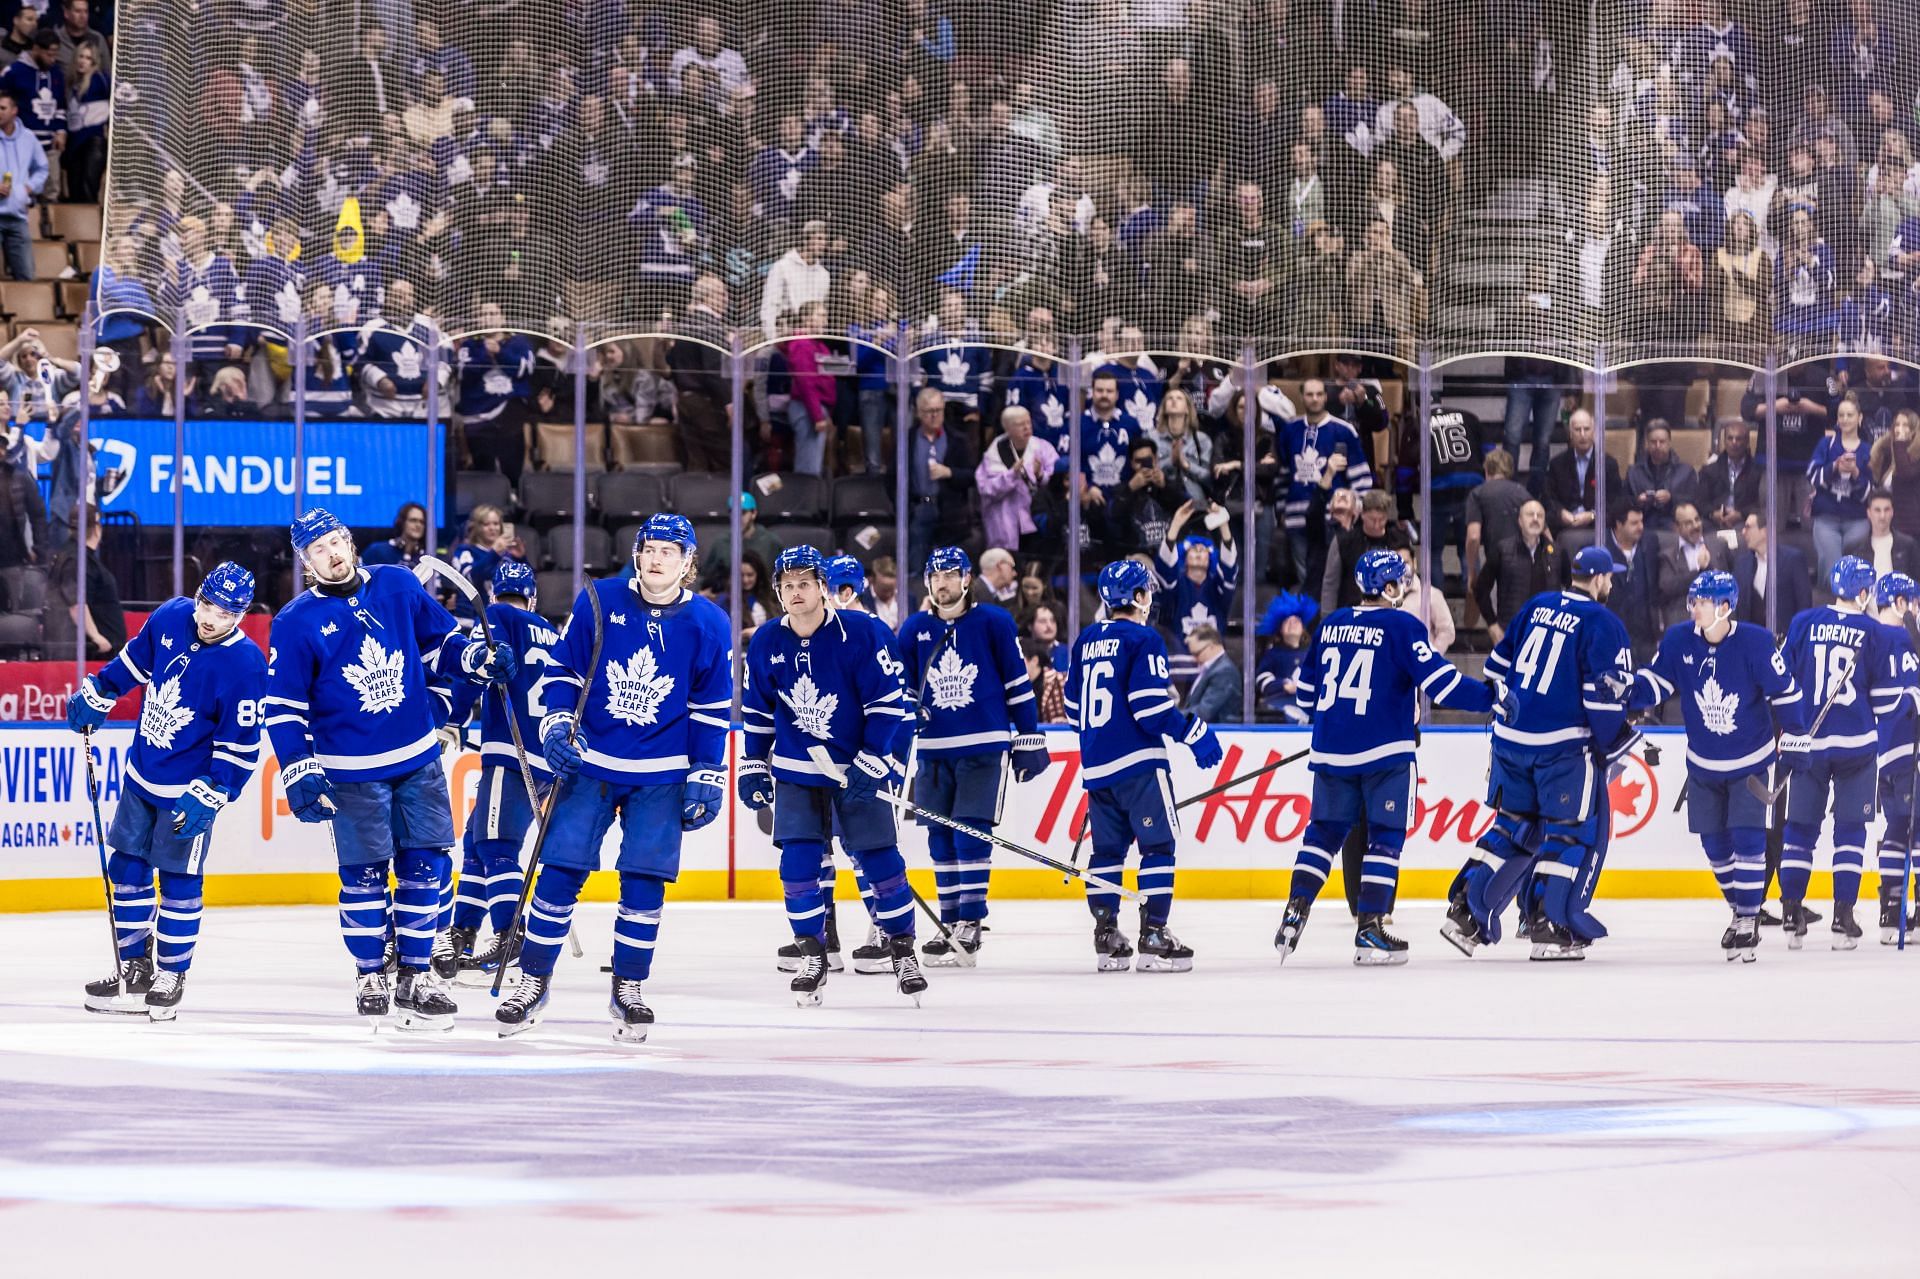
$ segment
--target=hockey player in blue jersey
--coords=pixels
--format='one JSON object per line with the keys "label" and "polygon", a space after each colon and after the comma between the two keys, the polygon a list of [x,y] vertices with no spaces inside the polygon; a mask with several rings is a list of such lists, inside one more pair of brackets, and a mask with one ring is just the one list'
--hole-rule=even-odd
{"label": "hockey player in blue jersey", "polygon": [[[1876,717],[1879,773],[1878,800],[1885,821],[1878,851],[1881,944],[1890,946],[1899,942],[1900,914],[1908,899],[1903,887],[1914,834],[1916,744],[1920,737],[1920,711],[1910,699],[1901,703],[1893,712]],[[1889,643],[1902,665],[1914,651],[1913,632],[1916,605],[1920,605],[1920,584],[1907,574],[1895,572],[1881,576],[1874,587],[1878,620],[1889,629]]]}
{"label": "hockey player in blue jersey", "polygon": [[[633,578],[591,581],[577,598],[542,685],[544,713],[539,736],[547,764],[560,780],[525,926],[520,980],[495,1012],[502,1038],[536,1025],[549,999],[553,968],[589,873],[600,868],[603,843],[617,816],[622,827],[615,861],[621,889],[614,927],[610,1010],[617,1042],[644,1043],[655,1019],[642,994],[650,973],[667,884],[678,878],[683,833],[699,830],[717,818],[724,806],[726,739],[733,694],[731,624],[719,606],[685,587],[698,551],[693,526],[681,515],[655,514],[635,534]],[[594,606],[587,592],[597,592],[604,624],[599,664],[593,666]]]}
{"label": "hockey player in blue jersey", "polygon": [[[1038,725],[1037,706],[1011,615],[1005,609],[972,604],[972,561],[960,547],[935,548],[925,563],[924,582],[931,608],[911,615],[899,630],[899,648],[906,667],[910,709],[914,710],[915,802],[981,830],[992,830],[999,822],[1010,767],[1013,781],[1030,782],[1045,772],[1051,760]],[[955,945],[970,954],[980,950],[988,900],[991,846],[983,839],[931,823],[927,832],[942,918],[953,938],[931,938],[922,950],[930,967],[959,965]]]}
{"label": "hockey player in blue jersey", "polygon": [[754,811],[773,808],[773,839],[780,852],[780,873],[786,910],[800,953],[800,965],[790,985],[798,1005],[818,1007],[828,971],[824,940],[826,908],[818,869],[828,841],[836,833],[873,888],[876,921],[885,930],[898,989],[916,1000],[927,985],[914,947],[913,898],[900,852],[893,809],[878,793],[897,782],[899,763],[892,753],[907,717],[899,660],[871,626],[843,616],[828,603],[823,557],[810,546],[784,550],[773,567],[773,584],[786,615],[756,630],[749,648],[742,710],[747,738],[736,778],[740,801]]}
{"label": "hockey player in blue jersey", "polygon": [[[540,742],[539,687],[561,636],[551,623],[533,611],[537,600],[535,571],[523,561],[501,560],[492,571],[488,619],[497,641],[514,652],[520,669],[497,693],[487,684],[462,679],[454,702],[453,723],[464,723],[479,701],[481,767],[474,806],[465,828],[458,892],[448,925],[435,939],[432,964],[441,978],[452,979],[464,970],[492,971],[500,962],[513,962],[519,939],[512,937],[515,910],[522,887],[521,848],[535,815],[506,716],[516,716],[522,743]],[[529,753],[527,760],[538,798],[544,799],[553,778],[543,754]],[[492,935],[484,950],[473,952],[482,922],[491,922]]]}
{"label": "hockey player in blue jersey", "polygon": [[1648,709],[1669,698],[1679,698],[1686,728],[1689,829],[1697,835],[1734,917],[1720,940],[1728,961],[1752,962],[1757,956],[1758,916],[1766,890],[1766,828],[1770,804],[1754,791],[1753,778],[1764,788],[1774,759],[1776,730],[1794,732],[1803,730],[1805,699],[1769,633],[1758,627],[1733,621],[1739,587],[1730,572],[1710,570],[1696,576],[1686,596],[1691,619],[1667,628],[1649,665],[1636,671],[1629,709]]}
{"label": "hockey player in blue jersey", "polygon": [[1486,664],[1487,675],[1503,689],[1493,726],[1489,798],[1497,816],[1449,890],[1450,907],[1442,935],[1465,954],[1500,939],[1498,916],[1518,891],[1534,960],[1577,960],[1606,930],[1586,912],[1605,854],[1609,816],[1607,772],[1639,739],[1625,717],[1632,676],[1630,641],[1619,617],[1604,606],[1615,572],[1625,571],[1605,548],[1589,547],[1576,556],[1569,590],[1544,592],[1525,603]]}
{"label": "hockey player in blue jersey", "polygon": [[[1130,846],[1140,846],[1138,881],[1140,894],[1139,971],[1189,971],[1194,953],[1167,928],[1172,902],[1178,824],[1170,786],[1166,738],[1184,743],[1201,769],[1217,767],[1224,754],[1210,725],[1175,708],[1165,645],[1150,624],[1154,580],[1149,568],[1135,560],[1118,560],[1101,569],[1096,588],[1109,616],[1086,627],[1074,643],[1065,687],[1064,712],[1077,729],[1092,848],[1089,870],[1114,881],[1119,879]],[[1118,895],[1088,887],[1087,900],[1093,919],[1097,972],[1126,970],[1135,954],[1118,927]]]}
{"label": "hockey player in blue jersey", "polygon": [[242,567],[225,561],[208,574],[193,597],[176,597],[157,608],[119,656],[82,682],[67,704],[67,725],[78,733],[100,727],[119,698],[142,684],[148,688],[125,769],[121,798],[106,836],[112,914],[121,962],[118,973],[85,986],[85,1005],[90,1011],[146,1015],[158,1022],[176,1017],[201,922],[203,876],[217,812],[239,795],[259,764],[260,700],[266,690],[266,663],[259,647],[237,627],[253,600],[254,578]]}
{"label": "hockey player in blue jersey", "polygon": [[1363,599],[1358,607],[1338,610],[1328,617],[1296,679],[1298,704],[1314,721],[1312,815],[1296,858],[1284,919],[1273,943],[1283,962],[1297,948],[1308,914],[1355,822],[1366,818],[1368,846],[1362,864],[1354,961],[1361,965],[1404,964],[1408,944],[1387,932],[1384,921],[1392,906],[1415,791],[1418,695],[1466,712],[1485,712],[1493,705],[1486,684],[1466,678],[1431,648],[1422,622],[1399,607],[1409,569],[1398,552],[1373,549],[1361,555],[1354,572]]}
{"label": "hockey player in blue jersey", "polygon": [[[343,938],[358,971],[356,1010],[377,1023],[392,1011],[400,1029],[449,1030],[458,1007],[431,974],[430,959],[454,844],[451,804],[436,733],[446,713],[427,685],[431,675],[456,672],[493,682],[509,681],[518,667],[512,650],[472,641],[410,571],[395,565],[360,566],[349,530],[333,514],[317,507],[300,515],[290,528],[296,564],[313,584],[281,609],[273,621],[265,725],[280,764],[280,779],[291,812],[301,822],[329,824],[340,875],[340,920]],[[389,931],[397,936],[399,975],[390,992],[382,954]]]}
{"label": "hockey player in blue jersey", "polygon": [[1829,574],[1835,603],[1802,611],[1792,619],[1783,650],[1787,664],[1809,699],[1809,731],[1781,741],[1781,763],[1789,773],[1779,881],[1783,930],[1789,949],[1801,949],[1808,926],[1803,904],[1813,868],[1813,850],[1829,810],[1833,818],[1833,916],[1830,925],[1834,950],[1853,950],[1862,932],[1853,915],[1865,859],[1867,827],[1875,815],[1879,717],[1893,715],[1913,693],[1917,663],[1911,648],[1895,646],[1896,635],[1869,614],[1876,579],[1872,564],[1858,556],[1843,556]]}

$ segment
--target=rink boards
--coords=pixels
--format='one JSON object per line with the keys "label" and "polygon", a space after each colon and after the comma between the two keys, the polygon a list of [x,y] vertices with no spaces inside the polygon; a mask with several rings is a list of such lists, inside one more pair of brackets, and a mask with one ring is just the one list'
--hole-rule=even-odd
{"label": "rink boards", "polygon": [[[61,727],[17,725],[0,732],[0,911],[73,909],[101,901],[99,873],[79,738]],[[1181,811],[1179,893],[1197,898],[1284,897],[1291,859],[1311,810],[1311,776],[1302,760]],[[218,822],[207,882],[208,904],[322,903],[334,900],[338,882],[326,833],[291,818],[272,757]],[[1657,766],[1633,756],[1611,789],[1613,841],[1599,894],[1617,897],[1706,897],[1718,894],[1677,802],[1684,777],[1684,741],[1676,732],[1653,730],[1648,737],[1662,747]],[[1409,897],[1440,898],[1470,847],[1492,820],[1485,798],[1489,738],[1482,729],[1431,729],[1424,736],[1402,891]],[[687,899],[777,899],[777,855],[765,831],[766,817],[736,804],[719,821],[686,837],[676,896]],[[1065,860],[1071,855],[1083,810],[1075,736],[1057,730],[1048,735],[1054,763],[1040,780],[1008,787],[1000,836]],[[1307,734],[1299,729],[1222,730],[1225,760],[1207,775],[1194,768],[1184,749],[1174,748],[1174,795],[1195,795],[1307,746]],[[1061,876],[1003,850],[995,853],[994,893],[1005,898],[1074,895]],[[104,821],[110,826],[132,728],[110,726],[96,733]],[[446,762],[457,803],[456,829],[462,829],[478,778],[479,756],[473,751]],[[901,843],[932,888],[922,832],[909,826]],[[611,897],[609,874],[589,887],[589,896]]]}

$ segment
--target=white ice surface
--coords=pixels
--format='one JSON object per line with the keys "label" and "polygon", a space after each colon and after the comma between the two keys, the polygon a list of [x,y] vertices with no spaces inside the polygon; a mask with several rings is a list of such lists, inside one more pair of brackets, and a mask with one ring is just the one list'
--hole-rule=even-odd
{"label": "white ice surface", "polygon": [[463,1020],[450,1036],[371,1034],[351,1010],[351,972],[328,909],[224,909],[209,914],[180,1019],[171,1026],[81,1012],[79,986],[105,969],[106,923],[97,913],[0,919],[9,980],[0,996],[0,1275],[370,1275],[444,1269],[516,1276],[905,1274],[1324,1275],[1340,1264],[1390,1276],[1539,1274],[1815,1275],[1912,1256],[1920,1199],[1920,952],[1830,953],[1822,924],[1796,956],[1768,929],[1757,965],[1728,966],[1716,947],[1725,917],[1712,903],[1600,903],[1614,934],[1581,965],[1532,965],[1514,942],[1466,961],[1437,937],[1438,907],[1408,903],[1397,920],[1415,950],[1407,968],[1355,970],[1343,903],[1326,900],[1284,970],[1269,947],[1279,908],[1263,901],[1179,903],[1174,924],[1199,955],[1193,974],[1094,974],[1084,910],[1066,903],[1002,903],[978,971],[937,971],[917,1012],[882,976],[835,975],[818,1010],[794,1008],[771,958],[784,928],[777,904],[670,905],[647,995],[660,1021],[646,1049],[615,1048],[605,1014],[610,906],[581,909],[588,961],[562,959],[551,1020],[519,1040],[497,1040],[485,991],[462,990]]}

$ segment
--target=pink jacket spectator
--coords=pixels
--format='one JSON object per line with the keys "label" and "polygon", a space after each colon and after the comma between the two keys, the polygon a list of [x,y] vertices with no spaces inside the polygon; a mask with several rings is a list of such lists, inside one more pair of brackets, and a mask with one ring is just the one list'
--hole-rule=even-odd
{"label": "pink jacket spectator", "polygon": [[790,369],[790,395],[802,403],[815,423],[830,419],[837,392],[835,378],[830,374],[820,372],[820,363],[831,355],[830,348],[819,337],[803,336],[786,343],[785,353]]}
{"label": "pink jacket spectator", "polygon": [[1031,512],[1032,490],[1048,481],[1059,458],[1053,446],[1036,436],[1030,439],[1023,455],[1010,458],[1011,450],[1004,435],[988,446],[975,474],[988,547],[1018,548],[1020,536],[1038,531]]}

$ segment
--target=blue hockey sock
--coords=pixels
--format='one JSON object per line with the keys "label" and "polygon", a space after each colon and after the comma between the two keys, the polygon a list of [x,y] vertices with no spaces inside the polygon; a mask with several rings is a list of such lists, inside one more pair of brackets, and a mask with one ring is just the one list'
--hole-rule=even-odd
{"label": "blue hockey sock", "polygon": [[837,870],[833,857],[831,843],[822,848],[819,870],[819,888],[827,905],[831,907],[837,883]]}
{"label": "blue hockey sock", "polygon": [[1700,834],[1701,844],[1723,897],[1732,905],[1734,898],[1735,862],[1734,839],[1730,829]]}
{"label": "blue hockey sock", "polygon": [[482,847],[486,872],[486,900],[487,914],[495,933],[503,935],[514,926],[515,914],[524,885],[524,878],[519,861],[519,845],[510,841],[487,841]]}
{"label": "blue hockey sock", "polygon": [[388,862],[340,866],[339,918],[344,944],[361,972],[375,971],[382,967],[386,940],[391,928],[388,887]]}
{"label": "blue hockey sock", "polygon": [[191,963],[201,922],[203,902],[201,875],[178,874],[162,871],[159,875],[160,898],[156,931],[156,963],[161,969],[184,973]]}
{"label": "blue hockey sock", "polygon": [[854,871],[856,884],[862,900],[863,905],[871,921],[874,915],[875,909],[873,889],[865,873],[856,861]]}
{"label": "blue hockey sock", "polygon": [[[1125,864],[1126,848],[1107,853],[1095,847],[1089,855],[1086,870],[1090,873],[1116,884],[1120,883]],[[1089,881],[1083,881],[1090,913],[1105,912],[1117,918],[1120,900],[1117,893],[1097,887]]]}
{"label": "blue hockey sock", "polygon": [[620,898],[614,926],[613,972],[617,978],[645,981],[649,976],[664,902],[665,882],[653,876],[624,872],[620,876]]}
{"label": "blue hockey sock", "polygon": [[928,832],[929,855],[933,866],[937,897],[938,912],[943,923],[951,925],[959,920],[958,908],[959,876],[957,866],[960,856],[956,846],[956,832],[944,826],[934,825]]}
{"label": "blue hockey sock", "polygon": [[1858,900],[1861,877],[1864,869],[1867,832],[1865,822],[1841,822],[1836,820],[1834,824],[1833,881],[1833,900],[1838,905],[1852,905]]}
{"label": "blue hockey sock", "polygon": [[1807,892],[1813,867],[1812,851],[1819,837],[1819,827],[1789,820],[1784,827],[1783,848],[1778,870],[1779,893],[1783,901],[1803,901]]}
{"label": "blue hockey sock", "polygon": [[1766,885],[1766,831],[1759,827],[1737,827],[1730,831],[1734,862],[1730,898],[1735,913],[1742,917],[1757,915],[1764,901]]}
{"label": "blue hockey sock", "polygon": [[1386,914],[1392,910],[1397,889],[1399,861],[1405,840],[1405,831],[1370,826],[1368,846],[1363,859],[1361,881],[1357,898],[1357,911],[1362,914]]}
{"label": "blue hockey sock", "polygon": [[573,912],[589,873],[583,869],[550,864],[541,867],[533,896],[530,900],[521,963],[523,972],[535,976],[551,975],[561,947],[568,933]]}
{"label": "blue hockey sock", "polygon": [[913,936],[915,902],[907,881],[904,860],[896,847],[856,852],[852,855],[872,884],[875,901],[874,921],[883,932],[891,936]]}
{"label": "blue hockey sock", "polygon": [[448,923],[450,927],[477,930],[486,914],[487,897],[491,887],[483,859],[472,841],[468,841],[464,852],[456,896]]}
{"label": "blue hockey sock", "polygon": [[1317,820],[1309,823],[1302,837],[1302,844],[1295,856],[1288,894],[1289,898],[1302,898],[1310,902],[1316,900],[1330,874],[1337,850],[1342,847],[1351,827],[1350,823]]}
{"label": "blue hockey sock", "polygon": [[1171,844],[1142,849],[1137,879],[1138,891],[1142,894],[1141,915],[1143,926],[1162,926],[1168,921],[1173,901],[1175,872],[1175,849]]}
{"label": "blue hockey sock", "polygon": [[780,847],[780,875],[787,916],[795,938],[810,937],[824,939],[826,903],[820,888],[820,863],[825,850],[825,842],[816,840],[789,840]]}
{"label": "blue hockey sock", "polygon": [[954,908],[959,920],[977,922],[986,919],[991,870],[991,844],[977,836],[953,832],[948,832],[952,835],[956,859],[953,866],[955,882]]}
{"label": "blue hockey sock", "polygon": [[448,851],[437,849],[403,849],[397,855],[393,918],[401,968],[423,970],[429,967],[433,943],[441,911],[443,890],[451,875],[451,859]]}
{"label": "blue hockey sock", "polygon": [[119,955],[125,960],[145,955],[154,928],[157,900],[154,869],[142,858],[116,851],[109,856],[107,870],[112,886],[111,909]]}

